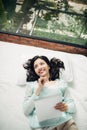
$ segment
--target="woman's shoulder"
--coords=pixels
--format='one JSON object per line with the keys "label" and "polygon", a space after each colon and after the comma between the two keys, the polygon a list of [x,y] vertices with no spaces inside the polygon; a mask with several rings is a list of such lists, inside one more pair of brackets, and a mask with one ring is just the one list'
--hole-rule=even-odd
{"label": "woman's shoulder", "polygon": [[28,83],[27,81],[27,86],[29,86],[33,87],[37,85],[37,81],[29,81]]}
{"label": "woman's shoulder", "polygon": [[36,87],[37,86],[37,82],[35,81],[30,81],[26,83],[26,93],[30,92],[29,93],[31,92],[32,93]]}
{"label": "woman's shoulder", "polygon": [[56,80],[59,84],[63,84],[64,85],[68,83],[64,80],[60,78],[61,79],[56,79]]}
{"label": "woman's shoulder", "polygon": [[64,93],[64,92],[68,87],[67,82],[65,80],[61,79],[57,79],[58,85],[61,91]]}

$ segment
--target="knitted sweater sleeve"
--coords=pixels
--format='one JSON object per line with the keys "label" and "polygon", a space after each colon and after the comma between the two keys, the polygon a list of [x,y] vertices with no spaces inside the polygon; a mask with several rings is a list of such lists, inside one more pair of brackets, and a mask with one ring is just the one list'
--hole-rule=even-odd
{"label": "knitted sweater sleeve", "polygon": [[62,88],[63,98],[63,102],[64,102],[68,105],[68,109],[67,112],[70,113],[75,113],[76,112],[76,108],[74,100],[71,96],[68,84],[65,82],[62,83]]}
{"label": "knitted sweater sleeve", "polygon": [[33,90],[34,86],[34,84],[35,83],[31,82],[27,84],[26,87],[25,97],[23,103],[23,110],[25,115],[27,116],[33,112],[35,107],[34,102],[35,99],[39,97],[37,96],[36,96]]}

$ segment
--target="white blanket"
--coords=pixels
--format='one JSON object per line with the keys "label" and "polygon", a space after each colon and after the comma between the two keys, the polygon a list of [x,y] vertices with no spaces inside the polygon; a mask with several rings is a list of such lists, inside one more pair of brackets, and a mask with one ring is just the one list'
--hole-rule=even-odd
{"label": "white blanket", "polygon": [[[68,74],[66,79],[68,81],[70,88],[70,90],[71,94],[75,101],[76,105],[77,111],[76,115],[73,115],[75,119],[78,126],[79,130],[87,130],[87,57],[81,55],[75,54],[66,53],[62,52],[49,50],[36,47],[27,46],[15,44],[10,43],[0,42],[0,130],[30,130],[29,126],[29,122],[28,120],[23,113],[22,107],[22,103],[24,98],[25,91],[25,87],[26,81],[25,83],[26,77],[25,70],[23,70],[22,65],[28,58],[30,58],[35,55],[46,55],[50,57],[58,57],[64,60],[65,60],[66,69]],[[68,59],[69,65],[68,67],[67,61]],[[70,74],[69,72],[70,70]]]}

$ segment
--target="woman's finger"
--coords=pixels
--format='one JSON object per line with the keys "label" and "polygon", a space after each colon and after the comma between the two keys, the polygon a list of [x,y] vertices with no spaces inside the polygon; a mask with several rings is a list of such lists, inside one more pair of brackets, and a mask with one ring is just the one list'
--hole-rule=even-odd
{"label": "woman's finger", "polygon": [[66,111],[68,108],[68,106],[64,103],[58,103],[57,105],[56,103],[55,109],[58,109],[62,111]]}

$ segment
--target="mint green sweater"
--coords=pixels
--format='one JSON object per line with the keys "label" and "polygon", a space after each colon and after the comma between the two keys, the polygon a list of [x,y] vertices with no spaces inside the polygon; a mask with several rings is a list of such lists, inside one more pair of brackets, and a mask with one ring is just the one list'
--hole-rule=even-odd
{"label": "mint green sweater", "polygon": [[[38,86],[38,82],[36,81],[32,82],[28,82],[26,86],[26,93],[25,98],[23,103],[23,107],[24,113],[29,119],[30,125],[32,128],[37,128],[50,127],[57,126],[71,119],[73,117],[70,115],[76,111],[74,102],[72,98],[71,99],[70,94],[68,89],[68,85],[62,80],[57,79],[55,84],[51,86],[44,86],[39,96],[37,96],[35,95],[35,91]],[[60,119],[55,118],[55,119],[48,120],[41,122],[38,121],[38,117],[37,116],[35,107],[34,100],[38,99],[43,98],[46,96],[49,96],[59,93],[59,90],[62,96],[62,101],[67,103],[68,107],[68,108],[67,112],[63,112],[62,117],[61,115]],[[46,107],[45,105],[44,107]]]}

